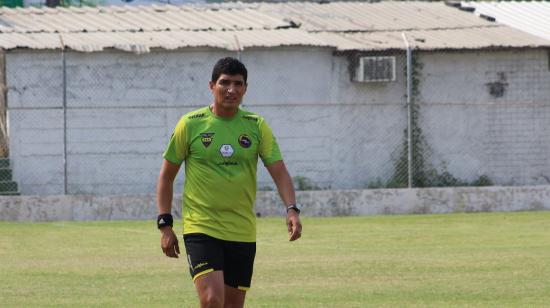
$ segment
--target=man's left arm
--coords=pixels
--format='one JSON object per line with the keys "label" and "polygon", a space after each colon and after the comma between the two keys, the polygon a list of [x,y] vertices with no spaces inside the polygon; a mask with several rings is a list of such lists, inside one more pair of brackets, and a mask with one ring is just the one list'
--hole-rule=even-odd
{"label": "man's left arm", "polygon": [[[291,205],[296,205],[296,201],[295,192],[292,180],[283,161],[279,160],[266,167],[276,185],[281,198],[285,206],[285,208]],[[298,212],[292,209],[287,209],[287,216],[286,221],[289,234],[289,240],[292,241],[296,240],[301,237],[302,227]]]}

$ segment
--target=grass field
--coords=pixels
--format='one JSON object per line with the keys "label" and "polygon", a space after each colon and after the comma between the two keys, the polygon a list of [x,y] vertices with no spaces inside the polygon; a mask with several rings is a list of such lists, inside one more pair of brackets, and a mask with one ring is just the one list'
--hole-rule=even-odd
{"label": "grass field", "polygon": [[[258,220],[258,249],[253,285],[247,296],[247,307],[541,307],[550,305],[550,212],[526,212],[522,213],[496,213],[322,218],[304,218],[304,238],[294,243],[287,242],[283,218],[262,218]],[[188,273],[185,258],[169,259],[163,256],[159,247],[159,235],[153,221],[115,222],[0,223],[0,307],[198,307],[196,295]]]}

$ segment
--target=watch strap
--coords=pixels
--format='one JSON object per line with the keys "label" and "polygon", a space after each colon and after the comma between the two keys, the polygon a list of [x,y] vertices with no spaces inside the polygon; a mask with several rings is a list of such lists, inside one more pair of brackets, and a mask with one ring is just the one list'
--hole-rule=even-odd
{"label": "watch strap", "polygon": [[287,206],[286,210],[287,214],[290,210],[294,210],[297,214],[300,214],[301,211],[296,204],[292,204],[288,206]]}

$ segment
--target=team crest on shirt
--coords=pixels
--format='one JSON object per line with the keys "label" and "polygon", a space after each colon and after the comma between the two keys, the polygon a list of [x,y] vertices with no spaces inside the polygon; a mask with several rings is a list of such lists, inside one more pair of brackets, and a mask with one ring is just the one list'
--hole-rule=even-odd
{"label": "team crest on shirt", "polygon": [[243,134],[239,136],[238,140],[240,145],[244,148],[249,148],[252,144],[252,142],[249,136],[245,134]]}
{"label": "team crest on shirt", "polygon": [[220,152],[222,156],[222,157],[226,158],[230,158],[234,153],[234,151],[233,147],[229,144],[222,144],[220,148]]}
{"label": "team crest on shirt", "polygon": [[201,141],[204,146],[207,147],[210,145],[213,139],[212,136],[215,134],[213,133],[201,133]]}

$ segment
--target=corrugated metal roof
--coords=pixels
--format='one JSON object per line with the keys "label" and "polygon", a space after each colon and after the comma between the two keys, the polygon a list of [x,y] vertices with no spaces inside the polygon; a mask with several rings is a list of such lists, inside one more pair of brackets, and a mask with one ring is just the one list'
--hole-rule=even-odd
{"label": "corrugated metal roof", "polygon": [[293,29],[278,30],[234,31],[177,31],[155,32],[120,32],[108,33],[104,32],[84,33],[64,33],[60,34],[50,33],[8,33],[0,35],[0,46],[6,49],[14,49],[20,47],[25,47],[35,49],[60,49],[62,44],[74,50],[85,52],[101,51],[107,48],[112,48],[137,53],[147,53],[154,48],[173,49],[189,47],[207,47],[234,50],[257,47],[302,46],[336,47],[334,45],[326,42],[320,38],[301,30]]}
{"label": "corrugated metal roof", "polygon": [[260,4],[256,7],[263,12],[284,17],[301,24],[301,29],[309,31],[390,31],[413,29],[417,30],[434,29],[442,29],[472,27],[477,27],[491,25],[488,21],[479,18],[474,15],[448,6],[443,3],[417,2],[399,2],[386,1],[377,3],[359,2],[339,2],[324,4],[320,4],[308,2],[298,2],[275,4]]}
{"label": "corrugated metal roof", "polygon": [[278,19],[260,11],[246,7],[221,9],[213,7],[163,5],[165,6],[119,6],[91,8],[43,8],[13,9],[4,7],[0,9],[0,32],[5,33],[11,32],[26,33],[49,32],[117,32],[150,31],[201,30],[255,30],[286,28],[292,26],[289,22]]}
{"label": "corrugated metal roof", "polygon": [[[438,30],[422,30],[404,31],[410,46],[415,49],[420,50],[466,49],[505,48],[550,47],[550,41],[534,36],[529,35],[521,31],[503,26],[494,26],[493,27]],[[324,40],[334,43],[339,51],[360,50],[378,50],[397,49],[402,50],[406,49],[403,37],[401,31],[386,31],[382,32],[342,33],[321,32],[314,34]]]}
{"label": "corrugated metal roof", "polygon": [[229,3],[197,6],[193,5],[176,6],[170,5],[63,8],[0,8],[0,48],[8,49],[21,48],[46,49],[60,49],[64,45],[75,50],[90,52],[113,48],[139,53],[148,52],[153,48],[172,49],[190,47],[208,47],[238,50],[236,36],[241,48],[284,46],[314,46],[333,47],[339,50],[370,50],[404,48],[400,32],[405,31],[416,41],[411,44],[416,48],[428,50],[500,47],[526,47],[549,46],[549,42],[492,22],[441,3],[415,2],[386,2],[376,3],[354,2],[340,2],[325,4],[301,2],[272,4],[260,3]]}
{"label": "corrugated metal roof", "polygon": [[462,6],[475,8],[475,14],[481,14],[495,18],[497,22],[505,24],[540,37],[550,40],[550,2],[536,2],[461,2]]}

